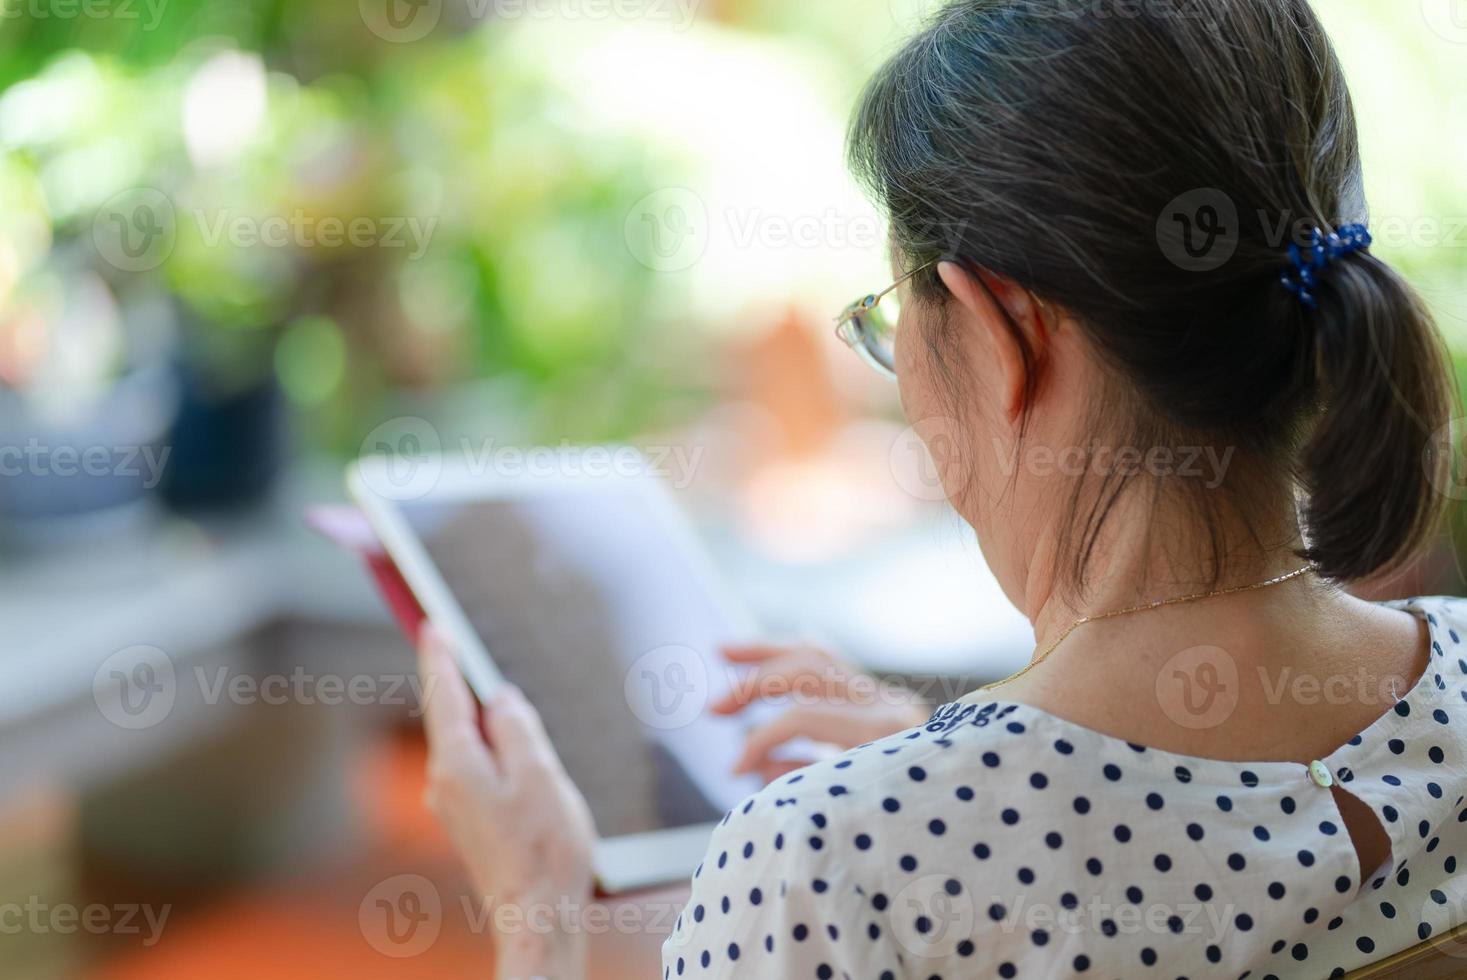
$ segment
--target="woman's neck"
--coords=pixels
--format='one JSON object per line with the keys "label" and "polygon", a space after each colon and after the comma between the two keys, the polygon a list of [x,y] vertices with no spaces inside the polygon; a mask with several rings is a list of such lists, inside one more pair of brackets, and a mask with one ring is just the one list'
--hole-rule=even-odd
{"label": "woman's neck", "polygon": [[1246,521],[1238,516],[1222,518],[1212,529],[1202,524],[1195,513],[1181,504],[1154,506],[1137,493],[1119,500],[1097,537],[1086,567],[1083,588],[1069,582],[1070,569],[1056,546],[1060,536],[1052,529],[1043,535],[1026,578],[1023,609],[1035,628],[1036,653],[1045,651],[1077,621],[1161,600],[1246,587],[1293,572],[1307,564],[1297,554],[1303,543],[1293,514],[1257,515]]}
{"label": "woman's neck", "polygon": [[[1182,525],[1175,514],[1150,519],[1133,507],[1116,512],[1096,545],[1084,600],[1068,599],[1058,570],[1036,563],[1027,579],[1026,608],[1035,627],[1036,656],[1054,649],[1038,666],[1011,683],[974,696],[1021,702],[1114,737],[1187,754],[1245,759],[1319,758],[1389,709],[1389,702],[1371,696],[1319,704],[1292,697],[1294,682],[1302,678],[1330,690],[1349,679],[1349,690],[1406,691],[1419,678],[1427,656],[1419,622],[1405,613],[1363,602],[1309,573],[1274,585],[1086,623],[1065,636],[1078,619],[1168,598],[1259,583],[1303,567],[1296,527],[1287,521],[1255,522],[1256,535],[1237,525],[1222,532],[1227,563],[1215,584],[1205,528],[1189,549],[1183,540],[1163,551],[1160,539]],[[1187,713],[1186,687],[1205,680],[1226,694],[1225,712],[1201,725]]]}

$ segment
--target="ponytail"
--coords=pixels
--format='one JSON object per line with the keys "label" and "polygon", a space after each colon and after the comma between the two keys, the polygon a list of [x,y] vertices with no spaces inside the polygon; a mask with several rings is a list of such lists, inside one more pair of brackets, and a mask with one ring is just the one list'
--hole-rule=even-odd
{"label": "ponytail", "polygon": [[[1093,435],[1119,446],[1224,446],[1237,460],[1214,487],[1169,476],[1152,487],[1183,490],[1212,544],[1213,583],[1220,582],[1229,557],[1260,541],[1252,517],[1299,505],[1304,554],[1329,578],[1354,581],[1400,565],[1426,540],[1444,507],[1430,441],[1447,420],[1452,402],[1444,354],[1430,316],[1412,290],[1369,249],[1368,230],[1351,224],[1366,212],[1356,119],[1344,71],[1310,0],[1185,0],[1183,17],[1169,3],[1138,4],[1134,17],[1051,16],[1046,4],[1011,0],[950,0],[868,85],[850,131],[850,161],[891,220],[893,245],[914,266],[945,258],[1004,277],[1068,314],[1117,384],[1094,401]],[[1071,527],[1062,529],[1056,549],[1074,562],[1065,584],[1081,594],[1092,545],[1136,474],[1093,476],[1088,469],[1072,482]],[[1229,509],[1243,517],[1254,540],[1234,549],[1223,526]],[[913,280],[918,296],[939,307],[950,299],[935,275]],[[1298,248],[1286,253],[1280,230],[1300,233]]]}
{"label": "ponytail", "polygon": [[1313,331],[1320,412],[1298,457],[1299,479],[1305,493],[1303,516],[1306,546],[1302,555],[1316,564],[1321,575],[1336,580],[1357,580],[1398,566],[1415,552],[1435,529],[1443,510],[1439,454],[1426,452],[1434,433],[1448,421],[1452,399],[1443,347],[1431,316],[1410,286],[1383,261],[1364,251],[1336,263],[1316,294],[1317,310],[1301,309],[1306,329]]}

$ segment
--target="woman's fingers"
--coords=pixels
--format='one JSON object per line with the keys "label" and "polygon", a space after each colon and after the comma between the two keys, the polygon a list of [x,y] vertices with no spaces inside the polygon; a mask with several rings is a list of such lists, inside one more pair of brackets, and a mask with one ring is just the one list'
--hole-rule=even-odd
{"label": "woman's fingers", "polygon": [[758,769],[758,774],[763,783],[768,784],[783,776],[813,764],[817,760],[811,759],[804,759],[800,760],[772,760]]}
{"label": "woman's fingers", "polygon": [[726,659],[735,663],[754,663],[770,659],[788,652],[791,648],[787,646],[765,644],[724,645],[721,650]]}
{"label": "woman's fingers", "polygon": [[853,711],[847,706],[811,705],[790,708],[769,722],[750,731],[742,754],[733,771],[737,774],[753,772],[770,763],[769,755],[774,749],[795,738],[805,737],[817,741],[848,747],[866,741],[867,724],[859,711]]}
{"label": "woman's fingers", "polygon": [[551,857],[552,861],[589,861],[589,847],[579,846],[594,838],[594,821],[584,799],[567,774],[536,710],[516,687],[506,686],[499,690],[487,708],[486,716],[496,762],[505,776],[503,790],[524,802],[536,817],[552,816],[560,825],[555,832],[564,836],[567,847],[574,847]]}
{"label": "woman's fingers", "polygon": [[497,762],[512,781],[527,777],[534,778],[556,770],[558,760],[538,714],[517,688],[506,686],[499,690],[487,709],[486,721]]}
{"label": "woman's fingers", "polygon": [[828,655],[816,648],[808,646],[778,648],[762,646],[754,647],[724,648],[724,656],[732,662],[752,665],[751,669],[733,683],[729,692],[709,707],[713,713],[723,715],[735,714],[755,701],[797,692],[816,698],[834,697],[841,693],[847,680],[838,666]]}
{"label": "woman's fingers", "polygon": [[456,771],[463,768],[481,769],[492,778],[495,770],[492,758],[479,733],[477,705],[443,639],[429,627],[424,627],[419,646],[425,730],[432,758],[438,766]]}
{"label": "woman's fingers", "polygon": [[423,682],[422,694],[424,702],[425,725],[430,743],[443,744],[476,731],[477,714],[472,697],[442,637],[430,627],[425,626],[419,639],[420,671]]}

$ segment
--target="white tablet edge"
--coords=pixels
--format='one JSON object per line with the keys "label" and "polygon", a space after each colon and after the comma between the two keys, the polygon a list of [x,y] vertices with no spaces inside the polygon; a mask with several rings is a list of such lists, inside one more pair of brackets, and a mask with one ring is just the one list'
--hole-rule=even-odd
{"label": "white tablet edge", "polygon": [[382,484],[373,479],[372,470],[385,462],[379,457],[369,457],[350,464],[347,473],[348,494],[360,508],[378,536],[385,550],[432,624],[447,640],[466,679],[481,703],[487,703],[505,681],[425,549],[394,501],[375,493],[372,486]]}
{"label": "white tablet edge", "polygon": [[697,866],[704,858],[717,823],[713,822],[603,839],[596,846],[593,861],[595,877],[600,889],[608,895],[617,895],[677,883],[687,883]]}
{"label": "white tablet edge", "polygon": [[[505,680],[399,508],[399,502],[433,496],[453,498],[492,498],[543,492],[547,488],[590,490],[612,480],[664,497],[652,511],[716,596],[727,596],[726,587],[684,520],[676,519],[676,506],[658,480],[648,476],[571,477],[551,475],[507,476],[471,473],[466,467],[440,466],[429,486],[418,481],[413,495],[381,494],[373,488],[395,486],[383,474],[390,461],[369,455],[349,465],[347,473],[348,494],[361,509],[430,621],[445,635],[466,678],[481,702],[486,701]],[[687,880],[703,857],[716,822],[599,839],[593,857],[593,871],[601,891],[614,895]],[[738,621],[738,628],[748,633],[750,622],[738,603],[721,602]]]}

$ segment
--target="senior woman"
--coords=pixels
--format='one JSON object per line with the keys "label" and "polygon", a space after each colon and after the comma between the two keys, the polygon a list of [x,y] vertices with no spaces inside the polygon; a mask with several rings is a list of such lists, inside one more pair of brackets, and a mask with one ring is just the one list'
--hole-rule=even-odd
{"label": "senior woman", "polygon": [[[720,824],[664,956],[664,977],[1337,976],[1449,928],[1467,836],[1467,610],[1451,599],[1368,604],[1340,586],[1397,567],[1417,550],[1438,515],[1430,440],[1452,405],[1437,334],[1410,287],[1370,250],[1354,117],[1340,63],[1307,0],[1188,0],[1109,6],[1023,0],[960,0],[945,7],[870,82],[851,128],[851,161],[890,215],[896,287],[855,304],[842,319],[841,336],[897,381],[908,418],[939,421],[964,449],[941,464],[944,487],[1009,597],[1033,622],[1036,649],[1021,673],[938,709],[928,721],[777,779]],[[512,903],[586,898],[591,821],[549,749],[532,710],[511,693],[488,706],[489,748],[479,736],[471,705],[441,651],[428,650],[426,663],[448,692],[430,707],[436,804],[484,893]],[[501,975],[579,976],[586,966],[580,939],[557,933],[501,946]],[[745,762],[765,763],[766,737]],[[899,326],[882,313],[903,299]],[[1183,464],[1204,455],[1221,469]]]}

